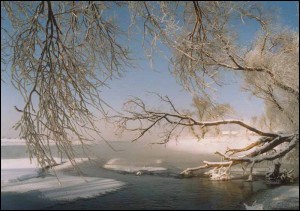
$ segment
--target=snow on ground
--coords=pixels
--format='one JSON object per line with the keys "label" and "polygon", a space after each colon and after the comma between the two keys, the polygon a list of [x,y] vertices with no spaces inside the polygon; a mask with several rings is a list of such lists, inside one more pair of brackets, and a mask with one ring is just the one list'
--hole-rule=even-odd
{"label": "snow on ground", "polygon": [[[31,164],[29,159],[21,158],[23,159],[1,159],[1,192],[7,192],[11,191],[16,192],[40,191],[44,197],[54,200],[73,200],[79,198],[87,198],[99,195],[102,195],[109,192],[115,191],[123,187],[125,183],[111,179],[103,178],[89,177],[71,176],[63,174],[61,170],[68,168],[72,166],[70,162],[65,162],[55,168],[58,178],[52,175],[41,175],[42,171],[34,160]],[[86,158],[79,158],[75,160],[77,164],[89,160]]]}
{"label": "snow on ground", "polygon": [[39,168],[35,160],[32,160],[32,164],[28,158],[23,158],[21,159],[1,159],[1,186],[7,183],[25,180],[28,179],[37,177],[39,174]]}
{"label": "snow on ground", "polygon": [[120,171],[130,172],[131,174],[131,172],[144,171],[154,172],[155,171],[164,171],[168,169],[161,167],[139,166],[131,166],[115,165],[109,165],[105,164],[103,167],[107,169],[115,170]]}
{"label": "snow on ground", "polygon": [[[104,168],[112,170],[122,171],[131,173],[141,171],[155,172],[156,171],[166,171],[167,169],[163,167],[147,166],[149,165],[141,166],[131,165],[123,161],[125,160],[118,158],[112,158],[114,159],[110,159],[103,167]],[[158,164],[162,163],[161,162],[159,159],[155,162]]]}
{"label": "snow on ground", "polygon": [[[1,159],[1,186],[7,184],[5,183],[9,183],[26,180],[40,176],[42,172],[40,167],[38,165],[36,159],[32,159],[31,162],[29,158],[20,158],[18,159]],[[61,160],[60,158],[54,157],[54,159],[59,165],[55,167],[54,166],[55,170],[60,170],[68,168],[72,166],[70,162],[67,162],[67,160]],[[83,162],[89,160],[86,158],[77,158],[75,159],[76,163],[78,163]]]}
{"label": "snow on ground", "polygon": [[167,143],[167,147],[170,149],[180,151],[184,151],[189,152],[195,154],[211,154],[217,151],[223,152],[226,151],[227,147],[232,148],[242,148],[250,144],[259,139],[259,136],[252,135],[246,136],[236,135],[238,136],[224,136],[217,138],[219,137],[207,137],[198,141],[197,139],[193,138],[189,138],[183,139],[176,141],[171,141]]}
{"label": "snow on ground", "polygon": [[[26,145],[26,140],[24,139],[20,139],[16,138],[16,139],[5,138],[1,138],[1,146],[22,146]],[[72,145],[79,145],[82,144],[78,141],[72,141]],[[50,146],[54,146],[55,144],[55,142],[50,140],[49,143]],[[45,143],[47,143],[46,141]]]}
{"label": "snow on ground", "polygon": [[20,145],[24,145],[26,144],[24,139],[12,139],[2,138],[1,141],[1,146],[7,146]]}
{"label": "snow on ground", "polygon": [[109,192],[115,191],[121,188],[125,183],[111,179],[91,177],[68,176],[64,175],[64,176],[59,175],[58,180],[55,176],[42,178],[34,178],[21,182],[15,183],[11,183],[1,188],[1,192],[6,192],[10,191],[23,193],[24,192],[32,191],[36,190],[41,192],[43,196],[52,200],[73,200],[79,198],[88,198],[105,194]]}
{"label": "snow on ground", "polygon": [[299,210],[299,186],[282,186],[275,188],[266,190],[258,194],[254,197],[255,202],[251,205],[247,205],[245,202],[244,204],[245,208],[248,210]]}

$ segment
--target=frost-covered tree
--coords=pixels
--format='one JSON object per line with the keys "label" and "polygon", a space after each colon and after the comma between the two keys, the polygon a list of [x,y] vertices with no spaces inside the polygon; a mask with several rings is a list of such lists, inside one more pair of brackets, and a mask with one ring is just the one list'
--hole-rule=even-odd
{"label": "frost-covered tree", "polygon": [[[276,17],[262,6],[254,2],[194,2],[164,2],[156,3],[144,2],[143,6],[138,3],[132,3],[138,14],[145,19],[144,25],[154,41],[158,39],[170,48],[173,53],[172,57],[173,73],[187,90],[198,96],[194,102],[197,111],[196,115],[179,111],[169,98],[160,96],[160,99],[168,105],[170,109],[166,111],[150,109],[141,99],[132,99],[126,104],[128,115],[120,116],[119,121],[120,127],[139,132],[138,139],[158,125],[167,130],[160,143],[164,144],[174,138],[185,128],[190,128],[197,137],[206,133],[209,128],[227,124],[235,124],[245,128],[261,136],[257,141],[241,149],[228,149],[225,153],[215,152],[223,158],[224,162],[212,162],[204,161],[204,165],[199,167],[186,169],[182,174],[188,174],[199,169],[212,167],[226,175],[231,166],[239,164],[250,166],[249,180],[252,180],[252,171],[255,164],[263,161],[272,160],[283,157],[291,151],[298,148],[299,137],[299,32],[276,25]],[[227,120],[224,116],[224,105],[218,105],[209,97],[213,84],[222,85],[226,80],[226,71],[234,72],[242,77],[244,81],[244,89],[248,90],[255,96],[264,99],[266,111],[266,125],[270,126],[267,131],[251,126],[240,120]],[[247,45],[241,41],[238,26],[243,27],[243,30],[247,30],[247,25],[255,23],[259,26],[259,31],[252,40],[248,40]],[[132,128],[128,128],[131,121],[139,121],[139,126]]]}
{"label": "frost-covered tree", "polygon": [[[267,160],[273,160],[284,156],[297,146],[299,139],[299,33],[274,24],[276,16],[255,2],[190,1],[154,2],[55,2],[2,2],[2,20],[7,20],[9,24],[3,26],[0,31],[6,33],[6,39],[1,43],[11,54],[10,61],[13,81],[16,87],[23,95],[25,102],[24,108],[15,108],[23,114],[16,126],[21,128],[21,136],[25,138],[30,152],[37,157],[41,165],[49,165],[53,160],[49,147],[43,140],[54,140],[60,150],[73,159],[71,140],[73,136],[82,141],[89,140],[87,130],[100,131],[95,126],[94,115],[88,110],[88,105],[96,106],[105,116],[104,103],[99,94],[99,89],[110,79],[121,73],[124,66],[129,65],[128,50],[119,42],[122,35],[120,23],[114,22],[110,12],[122,7],[128,8],[131,19],[130,29],[140,30],[144,35],[143,45],[150,59],[152,53],[161,46],[167,46],[172,53],[171,64],[171,71],[181,85],[194,95],[195,113],[179,111],[168,97],[157,96],[170,107],[170,111],[154,110],[148,107],[141,99],[137,98],[127,101],[126,114],[118,116],[117,120],[121,129],[139,131],[136,141],[158,125],[164,125],[165,135],[160,143],[166,143],[187,127],[198,137],[204,136],[209,128],[227,124],[236,124],[262,136],[259,140],[242,149],[228,149],[226,153],[216,152],[224,158],[224,162],[205,162],[204,166],[185,170],[183,174],[203,168],[214,167],[228,171],[233,164],[250,164],[250,179],[252,179],[252,169],[255,164]],[[231,110],[229,105],[219,105],[209,96],[215,84],[220,86],[227,80],[224,76],[229,71],[234,72],[245,80],[244,89],[249,90],[252,94],[265,100],[266,112],[265,125],[272,125],[273,130],[254,127],[240,120],[226,120],[226,113]],[[246,44],[240,40],[239,28],[247,29],[248,24],[257,25],[260,31]],[[128,123],[133,121],[141,124],[135,128],[130,128]],[[276,146],[282,146],[280,151],[270,154]],[[235,156],[241,152],[244,156]]]}
{"label": "frost-covered tree", "polygon": [[3,70],[11,73],[11,80],[16,89],[22,94],[25,103],[23,107],[16,105],[16,110],[22,113],[21,118],[14,127],[20,130],[20,137],[25,139],[30,157],[35,156],[42,167],[55,164],[49,145],[50,140],[54,141],[58,151],[65,154],[75,167],[74,152],[72,144],[73,140],[79,141],[83,144],[88,143],[96,138],[91,134],[96,134],[102,138],[100,129],[96,127],[96,114],[90,110],[94,109],[105,117],[107,104],[102,100],[100,92],[102,87],[111,79],[120,76],[126,66],[130,65],[129,53],[127,47],[119,43],[124,34],[118,25],[114,21],[110,14],[112,7],[116,9],[122,4],[111,2],[85,2],[81,1],[61,2],[42,1],[16,2],[6,1],[1,3],[1,16],[2,20],[1,29],[1,54],[3,45],[6,51],[6,62],[9,69]]}

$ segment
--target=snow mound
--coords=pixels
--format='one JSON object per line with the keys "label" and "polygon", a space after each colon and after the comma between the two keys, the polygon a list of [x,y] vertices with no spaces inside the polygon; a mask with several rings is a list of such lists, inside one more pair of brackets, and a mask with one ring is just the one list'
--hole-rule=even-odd
{"label": "snow mound", "polygon": [[27,158],[28,159],[24,158],[20,159],[1,159],[1,186],[7,183],[13,182],[26,180],[32,178],[34,178],[38,176],[40,172],[40,169],[37,164],[35,160],[32,160],[32,162]]}
{"label": "snow mound", "polygon": [[276,188],[270,189],[268,189],[260,193],[254,197],[255,202],[250,206],[244,203],[245,208],[248,210],[299,210],[299,187],[300,186],[297,185],[293,186],[281,186]]}
{"label": "snow mound", "polygon": [[115,170],[119,171],[123,171],[133,173],[131,172],[146,171],[152,172],[157,171],[166,171],[167,169],[163,167],[159,167],[143,166],[131,166],[115,165],[106,165],[106,163],[103,167],[107,169]]}
{"label": "snow mound", "polygon": [[34,178],[28,180],[23,182],[12,183],[6,186],[1,188],[1,192],[7,192],[12,191],[21,193],[31,191],[40,191],[44,197],[48,198],[52,200],[72,200],[80,198],[88,198],[97,196],[105,194],[109,192],[115,191],[120,189],[125,183],[111,179],[102,178],[86,177],[68,176],[64,175],[57,178],[56,177]]}
{"label": "snow mound", "polygon": [[[103,168],[113,170],[126,172],[133,173],[141,171],[146,172],[147,172],[166,171],[167,169],[163,167],[156,166],[142,165],[139,166],[135,165],[131,165],[125,162],[127,161],[119,158],[112,158],[114,159],[110,159],[104,166],[103,164]],[[158,163],[156,160],[156,164],[160,164],[161,163],[160,159]]]}
{"label": "snow mound", "polygon": [[[64,175],[60,170],[72,167],[71,163],[65,161],[59,165],[54,167],[58,176],[58,178],[52,175],[44,175],[34,159],[32,164],[29,159],[1,159],[1,192],[18,192],[22,193],[30,191],[40,191],[44,197],[54,200],[73,200],[79,198],[88,198],[101,195],[118,190],[123,187],[125,183],[111,179],[90,177],[84,177]],[[75,158],[76,164],[89,160],[86,158]],[[58,162],[59,158],[54,159]]]}
{"label": "snow mound", "polygon": [[248,210],[263,210],[263,204],[257,204],[256,201],[251,205],[247,205],[245,202],[244,205],[247,211]]}

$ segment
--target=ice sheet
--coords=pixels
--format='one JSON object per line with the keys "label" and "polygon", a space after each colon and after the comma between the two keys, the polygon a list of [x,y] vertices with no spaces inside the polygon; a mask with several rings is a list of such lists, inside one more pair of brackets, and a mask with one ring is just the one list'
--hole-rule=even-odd
{"label": "ice sheet", "polygon": [[[73,200],[79,198],[87,198],[104,194],[110,192],[118,190],[123,187],[125,183],[111,179],[91,177],[70,176],[68,175],[62,174],[60,170],[71,167],[72,166],[69,161],[55,167],[56,173],[58,174],[58,178],[50,175],[41,177],[41,171],[36,162],[30,163],[29,159],[1,159],[1,192],[7,192],[11,191],[16,192],[40,191],[43,197],[46,197],[52,200]],[[77,164],[84,161],[89,160],[86,158],[79,158],[75,160]]]}
{"label": "ice sheet", "polygon": [[[163,167],[155,166],[151,166],[147,165],[143,166],[135,165],[131,165],[127,164],[125,160],[117,158],[112,158],[114,159],[110,159],[104,166],[103,164],[103,168],[120,171],[130,172],[130,173],[134,172],[143,171],[153,172],[158,171],[166,171],[167,169]],[[156,160],[155,162],[156,164],[160,164],[161,162],[161,160]]]}
{"label": "ice sheet", "polygon": [[79,198],[88,198],[104,194],[110,192],[118,190],[122,187],[125,183],[111,179],[90,177],[70,176],[64,175],[58,177],[59,181],[56,177],[34,178],[21,182],[11,183],[1,188],[1,192],[5,192],[12,191],[21,193],[31,191],[40,191],[44,197],[48,198],[52,200],[73,200]]}

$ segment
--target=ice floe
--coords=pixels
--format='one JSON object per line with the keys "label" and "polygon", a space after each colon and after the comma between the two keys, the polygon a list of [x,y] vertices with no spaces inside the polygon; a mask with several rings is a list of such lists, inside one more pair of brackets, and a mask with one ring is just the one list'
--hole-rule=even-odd
{"label": "ice floe", "polygon": [[[22,193],[30,191],[40,191],[43,197],[53,200],[73,200],[79,198],[88,198],[101,195],[118,190],[123,187],[125,183],[111,179],[95,177],[90,177],[72,176],[64,174],[60,171],[73,166],[70,162],[63,161],[62,164],[55,167],[58,177],[51,175],[45,175],[41,178],[41,170],[35,161],[30,163],[29,159],[1,159],[1,192],[17,192]],[[86,158],[80,158],[76,159],[76,164],[89,160]]]}
{"label": "ice floe", "polygon": [[[110,159],[104,166],[103,164],[103,168],[113,170],[127,172],[132,173],[141,172],[139,171],[146,172],[151,172],[162,171],[166,171],[167,169],[163,167],[158,166],[142,165],[130,165],[129,163],[122,159],[118,158],[112,158],[114,159]],[[154,162],[157,164],[161,164],[161,160],[158,161],[160,162],[156,162],[157,160]]]}

